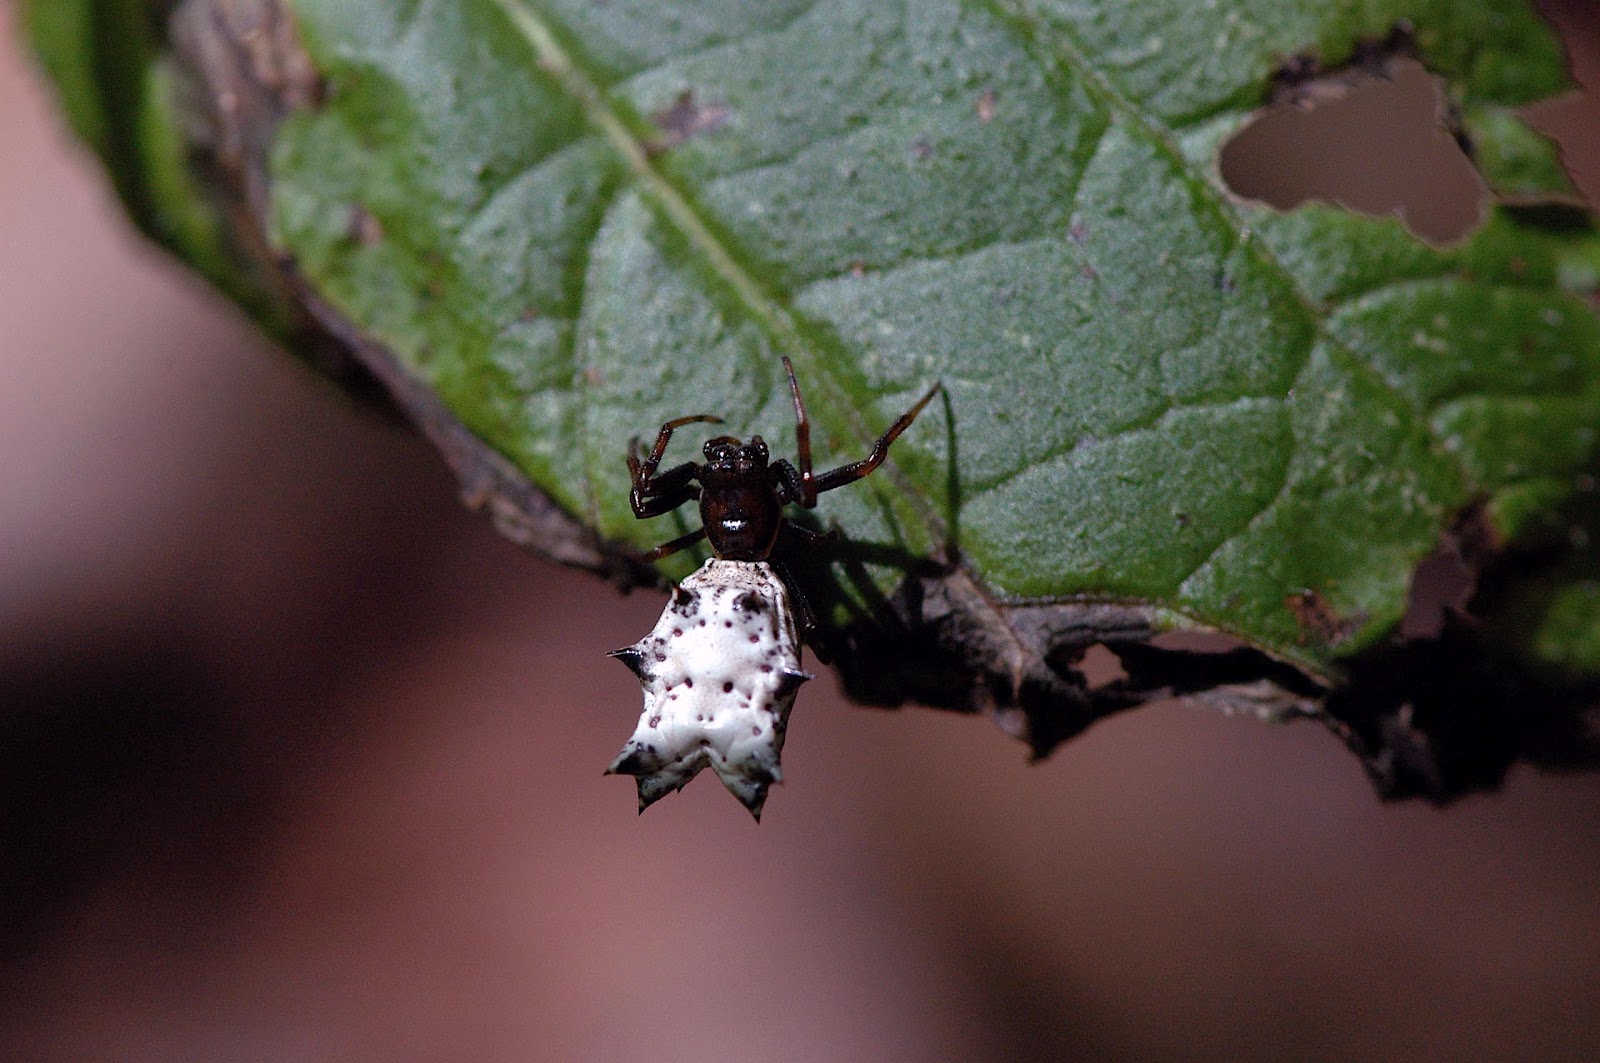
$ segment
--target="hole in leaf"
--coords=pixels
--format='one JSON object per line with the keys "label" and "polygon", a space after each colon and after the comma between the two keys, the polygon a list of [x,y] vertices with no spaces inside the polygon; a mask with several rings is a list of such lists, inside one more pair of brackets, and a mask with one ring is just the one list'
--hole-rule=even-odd
{"label": "hole in leaf", "polygon": [[1481,500],[1464,510],[1443,533],[1434,551],[1421,561],[1413,571],[1406,610],[1400,625],[1401,639],[1437,639],[1442,635],[1451,616],[1465,613],[1476,591],[1480,572],[1499,552],[1503,545]]}
{"label": "hole in leaf", "polygon": [[1234,193],[1288,211],[1311,199],[1329,202],[1372,216],[1397,215],[1410,231],[1433,244],[1446,244],[1465,238],[1485,217],[1488,187],[1455,136],[1444,84],[1413,59],[1395,58],[1384,61],[1380,70],[1368,67],[1295,81],[1273,103],[1223,145],[1218,159],[1223,180]]}
{"label": "hole in leaf", "polygon": [[1596,19],[1594,0],[1540,0],[1538,7],[1542,15],[1554,26],[1564,43],[1571,72],[1578,87],[1573,91],[1527,105],[1520,111],[1530,126],[1559,144],[1566,169],[1588,205],[1600,205],[1600,109],[1600,19]]}
{"label": "hole in leaf", "polygon": [[1190,653],[1223,654],[1247,648],[1248,644],[1245,640],[1218,632],[1192,631],[1173,631],[1158,634],[1149,641],[1151,645],[1161,650]]}
{"label": "hole in leaf", "polygon": [[1077,666],[1083,675],[1088,689],[1097,690],[1118,681],[1128,679],[1129,675],[1114,652],[1103,644],[1097,643],[1087,648]]}

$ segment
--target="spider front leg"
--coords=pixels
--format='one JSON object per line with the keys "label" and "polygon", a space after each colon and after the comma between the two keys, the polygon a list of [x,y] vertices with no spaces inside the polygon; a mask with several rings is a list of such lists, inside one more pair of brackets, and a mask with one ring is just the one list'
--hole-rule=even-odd
{"label": "spider front leg", "polygon": [[785,461],[780,460],[774,467],[774,472],[789,492],[790,499],[805,508],[815,508],[817,492],[813,480],[809,423],[791,361],[785,355],[782,359],[789,384],[796,421],[796,434],[798,470]]}
{"label": "spider front leg", "polygon": [[786,356],[783,360],[789,384],[795,413],[798,470],[779,461],[778,477],[791,496],[791,500],[805,508],[814,508],[819,494],[849,484],[870,474],[883,463],[893,442],[904,432],[942,387],[942,382],[937,382],[876,441],[868,457],[818,476],[813,473],[811,456],[809,422],[790,360]]}
{"label": "spider front leg", "polygon": [[688,463],[674,468],[665,473],[656,475],[637,466],[636,455],[630,453],[629,462],[633,475],[633,485],[630,494],[630,504],[637,519],[645,519],[661,515],[699,497],[700,489],[693,481],[699,469],[699,465]]}
{"label": "spider front leg", "polygon": [[699,488],[693,483],[699,468],[695,463],[686,463],[658,475],[657,470],[675,429],[696,422],[721,423],[722,419],[714,415],[703,414],[687,416],[669,421],[661,426],[654,444],[647,456],[642,457],[638,436],[630,440],[627,457],[631,478],[630,504],[637,518],[644,519],[665,513],[699,497]]}

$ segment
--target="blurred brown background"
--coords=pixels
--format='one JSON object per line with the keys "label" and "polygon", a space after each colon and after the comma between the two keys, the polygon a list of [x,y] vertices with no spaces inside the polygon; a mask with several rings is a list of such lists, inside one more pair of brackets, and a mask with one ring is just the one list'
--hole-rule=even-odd
{"label": "blurred brown background", "polygon": [[[845,705],[824,679],[804,692],[786,751],[786,777],[758,829],[709,776],[636,819],[631,781],[599,775],[635,722],[640,697],[632,676],[600,655],[646,631],[660,607],[656,595],[616,596],[605,583],[528,558],[458,507],[442,467],[418,440],[351,403],[261,341],[237,314],[129,233],[86,153],[68,142],[0,17],[0,634],[0,1057],[35,1060],[455,1060],[1592,1059],[1600,1055],[1600,778],[1514,771],[1503,792],[1449,807],[1379,806],[1356,761],[1319,727],[1271,728],[1173,703],[1108,721],[1037,766],[986,721],[919,710],[889,713]],[[1539,119],[1571,137],[1597,127],[1593,99],[1544,106]]]}

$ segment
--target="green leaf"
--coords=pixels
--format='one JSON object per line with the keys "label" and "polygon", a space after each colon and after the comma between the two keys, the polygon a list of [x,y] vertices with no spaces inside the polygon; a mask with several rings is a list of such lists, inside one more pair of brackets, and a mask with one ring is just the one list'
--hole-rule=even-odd
{"label": "green leaf", "polygon": [[1577,193],[1552,142],[1530,128],[1524,120],[1511,110],[1496,106],[1480,106],[1462,117],[1474,149],[1474,157],[1491,189],[1508,200],[1577,200]]}
{"label": "green leaf", "polygon": [[240,246],[216,190],[208,187],[193,167],[196,132],[180,75],[165,45],[164,4],[94,0],[22,0],[22,22],[45,69],[57,85],[65,115],[76,133],[103,158],[115,189],[138,225],[153,239],[182,258],[247,309],[274,337],[293,339],[292,316],[274,283]]}
{"label": "green leaf", "polygon": [[1589,579],[1554,588],[1541,624],[1535,629],[1531,647],[1535,661],[1558,670],[1600,675],[1600,581]]}
{"label": "green leaf", "polygon": [[[1377,0],[1353,6],[1266,0],[862,4],[848,1],[684,4],[642,0],[295,0],[300,39],[324,85],[319,104],[288,115],[270,144],[268,238],[316,294],[531,481],[606,537],[645,549],[692,528],[692,517],[637,522],[627,506],[626,441],[684,413],[720,413],[734,435],[763,434],[784,454],[794,438],[780,355],[795,359],[823,465],[852,460],[935,379],[946,393],[896,445],[889,470],[825,498],[817,516],[853,541],[920,556],[950,553],[992,604],[1090,599],[1146,606],[1173,626],[1219,628],[1321,675],[1396,628],[1413,572],[1468,507],[1483,506],[1500,535],[1512,539],[1558,505],[1591,462],[1600,415],[1600,326],[1592,307],[1600,243],[1591,224],[1558,231],[1502,208],[1460,247],[1430,248],[1394,224],[1312,205],[1285,216],[1231,199],[1215,174],[1215,149],[1265,97],[1273,68],[1302,51],[1333,67],[1407,19],[1420,51],[1493,153],[1491,178],[1528,193],[1554,190],[1560,171],[1509,109],[1567,87],[1556,39],[1521,0]],[[835,610],[862,609],[906,577],[888,562],[844,581]],[[686,429],[672,453],[688,461],[704,435]]]}

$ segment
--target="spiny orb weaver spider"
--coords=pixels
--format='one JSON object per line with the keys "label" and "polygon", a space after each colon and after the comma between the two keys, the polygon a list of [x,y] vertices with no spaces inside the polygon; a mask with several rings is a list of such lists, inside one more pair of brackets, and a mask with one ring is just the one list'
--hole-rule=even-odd
{"label": "spiny orb weaver spider", "polygon": [[786,526],[806,544],[824,538],[787,522],[782,509],[788,502],[813,509],[819,495],[868,476],[883,463],[891,445],[941,389],[937,382],[877,440],[866,458],[819,475],[813,474],[809,423],[790,359],[783,360],[795,412],[798,468],[786,460],[770,461],[767,445],[758,434],[745,443],[729,435],[704,443],[705,463],[688,462],[661,473],[657,471],[675,429],[694,422],[721,423],[721,417],[702,413],[663,423],[647,455],[636,436],[628,447],[632,510],[640,520],[660,515],[697,499],[703,527],[647,552],[648,560],[663,558],[707,537],[714,556],[676,587],[659,622],[643,640],[610,653],[633,671],[644,689],[644,708],[635,732],[607,772],[636,776],[640,811],[688,782],[708,765],[758,821],[770,785],[781,779],[780,758],[789,713],[800,684],[813,677],[801,669],[801,637],[789,588],[769,561]]}

